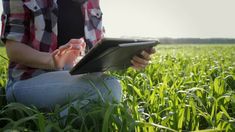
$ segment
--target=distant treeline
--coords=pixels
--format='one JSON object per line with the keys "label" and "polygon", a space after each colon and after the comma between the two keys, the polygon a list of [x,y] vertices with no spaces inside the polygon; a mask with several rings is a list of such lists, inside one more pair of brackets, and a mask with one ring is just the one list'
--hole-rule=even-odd
{"label": "distant treeline", "polygon": [[235,44],[235,38],[204,38],[206,39],[202,38],[204,39],[200,38],[159,38],[160,42],[163,44]]}

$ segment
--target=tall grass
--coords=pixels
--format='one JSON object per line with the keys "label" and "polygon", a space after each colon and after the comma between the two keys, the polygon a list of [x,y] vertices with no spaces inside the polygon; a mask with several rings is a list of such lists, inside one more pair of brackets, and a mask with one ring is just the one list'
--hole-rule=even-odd
{"label": "tall grass", "polygon": [[[69,112],[68,116],[62,117],[58,114],[63,110],[63,107],[56,107],[55,110],[48,113],[43,112],[34,107],[28,107],[15,103],[1,106],[0,113],[0,130],[40,131],[117,131],[135,131],[139,132],[146,131],[150,132],[155,131],[235,131],[235,45],[162,45],[157,47],[157,52],[153,57],[151,64],[145,70],[137,71],[130,68],[128,70],[108,73],[120,78],[123,89],[123,101],[119,104],[94,104],[89,111],[70,106]],[[5,85],[6,79],[6,63],[1,60],[0,73],[2,82],[0,86]],[[104,120],[96,119],[97,115],[101,116]]]}
{"label": "tall grass", "polygon": [[1,44],[0,47],[0,106],[6,104],[5,96],[5,92],[4,88],[6,85],[7,77],[7,73],[8,61],[6,56],[6,52],[4,48],[1,47]]}

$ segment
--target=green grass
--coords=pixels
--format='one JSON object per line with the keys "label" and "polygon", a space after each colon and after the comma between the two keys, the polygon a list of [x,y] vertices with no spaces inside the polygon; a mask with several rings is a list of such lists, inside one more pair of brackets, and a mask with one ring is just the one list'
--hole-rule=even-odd
{"label": "green grass", "polygon": [[[125,131],[123,132],[135,131],[173,131],[235,131],[235,45],[161,45],[157,47],[157,52],[153,57],[151,64],[145,70],[137,71],[130,68],[126,71],[113,72],[108,73],[120,78],[123,88],[123,101],[119,104],[111,104],[95,105],[88,112],[71,106],[67,117],[62,118],[58,115],[62,108],[58,107],[53,111],[49,113],[44,113],[33,107],[26,107],[20,104],[14,103],[0,106],[0,130],[41,131],[87,131],[96,131],[99,129],[106,132],[113,131]],[[0,58],[0,71],[1,75],[0,84],[1,87],[6,84],[6,61]],[[102,122],[95,118],[97,114],[104,118]],[[5,55],[0,47],[0,53]],[[80,120],[77,123],[76,119]]]}
{"label": "green grass", "polygon": [[0,46],[0,88],[1,88],[5,87],[6,83],[7,68],[8,61],[5,59],[7,59],[6,54],[6,52],[4,48]]}

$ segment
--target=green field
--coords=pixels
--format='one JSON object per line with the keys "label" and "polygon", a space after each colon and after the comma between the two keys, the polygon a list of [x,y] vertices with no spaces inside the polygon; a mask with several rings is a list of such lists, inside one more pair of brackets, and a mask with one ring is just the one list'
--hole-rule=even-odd
{"label": "green field", "polygon": [[[153,55],[153,59],[151,63],[145,70],[137,71],[130,68],[126,71],[112,72],[107,74],[112,74],[120,79],[123,87],[123,101],[119,104],[110,104],[94,105],[91,110],[86,111],[70,106],[69,116],[62,118],[58,115],[62,108],[58,106],[52,113],[45,113],[41,112],[35,108],[31,108],[15,103],[0,106],[0,131],[4,130],[37,131],[84,131],[98,131],[98,127],[99,129],[106,132],[117,131],[125,132],[134,131],[138,132],[173,131],[201,131],[205,132],[212,131],[235,131],[235,45],[161,45],[157,47],[157,53]],[[4,86],[6,82],[6,68],[7,62],[0,57],[0,87]],[[95,119],[97,114],[103,117],[102,121]],[[0,47],[0,55],[6,55]]]}
{"label": "green field", "polygon": [[3,58],[6,58],[6,53],[5,49],[0,46],[0,88],[1,88],[5,87],[6,83],[7,68],[8,61]]}

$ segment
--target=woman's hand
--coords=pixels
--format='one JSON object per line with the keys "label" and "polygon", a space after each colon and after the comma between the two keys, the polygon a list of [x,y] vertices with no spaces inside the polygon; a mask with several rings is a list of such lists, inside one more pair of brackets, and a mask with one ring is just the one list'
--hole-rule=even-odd
{"label": "woman's hand", "polygon": [[141,69],[145,68],[149,63],[150,59],[151,61],[150,55],[154,53],[155,53],[155,49],[153,48],[151,48],[151,49],[147,51],[148,50],[143,50],[140,54],[140,56],[137,56],[137,55],[133,57],[131,61],[132,65],[133,68],[138,70]]}
{"label": "woman's hand", "polygon": [[79,39],[71,39],[68,43],[64,45],[59,47],[58,49],[51,53],[52,58],[50,63],[54,68],[52,69],[62,69],[66,67],[67,68],[72,68],[77,62],[79,57],[82,57],[85,51],[86,44],[83,38]]}

